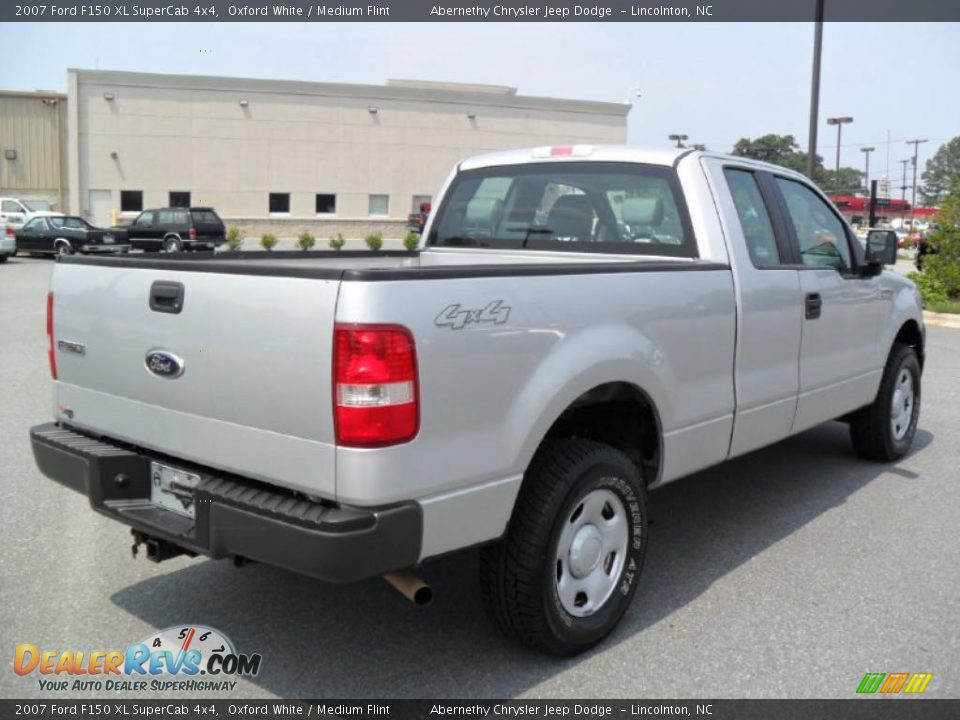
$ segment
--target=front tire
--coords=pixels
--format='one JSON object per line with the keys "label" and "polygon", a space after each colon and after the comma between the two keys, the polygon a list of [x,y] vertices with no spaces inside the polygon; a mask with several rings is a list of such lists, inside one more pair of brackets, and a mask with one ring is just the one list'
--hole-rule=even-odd
{"label": "front tire", "polygon": [[609,446],[583,439],[545,442],[528,469],[507,532],[500,542],[481,551],[481,587],[486,608],[502,631],[528,647],[555,655],[566,656],[580,653],[599,643],[619,622],[632,599],[643,564],[646,547],[645,487],[639,470],[625,454]]}
{"label": "front tire", "polygon": [[55,249],[55,254],[61,256],[71,255],[75,252],[73,248],[69,241],[61,241],[56,244]]}
{"label": "front tire", "polygon": [[181,252],[183,248],[181,240],[176,237],[167,237],[163,243],[163,250],[168,253],[172,253]]}
{"label": "front tire", "polygon": [[889,462],[901,458],[909,451],[915,435],[920,409],[921,391],[921,374],[919,361],[914,348],[901,344],[894,344],[885,366],[877,396],[874,402],[853,414],[850,425],[851,438],[854,448],[859,455],[867,459]]}

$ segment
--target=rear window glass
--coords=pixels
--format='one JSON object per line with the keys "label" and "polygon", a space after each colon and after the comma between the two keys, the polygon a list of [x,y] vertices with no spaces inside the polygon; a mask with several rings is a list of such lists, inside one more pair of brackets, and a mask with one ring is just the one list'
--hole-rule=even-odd
{"label": "rear window glass", "polygon": [[216,214],[216,213],[210,210],[194,210],[192,213],[194,224],[207,224],[205,225],[221,224],[221,220]]}
{"label": "rear window glass", "polygon": [[50,219],[51,225],[56,228],[78,229],[81,230],[86,229],[91,226],[79,217],[54,217]]}
{"label": "rear window glass", "polygon": [[433,245],[541,249],[696,257],[696,246],[676,176],[671,168],[630,163],[564,162],[531,164],[486,168],[462,173],[455,178],[440,208],[429,242]]}

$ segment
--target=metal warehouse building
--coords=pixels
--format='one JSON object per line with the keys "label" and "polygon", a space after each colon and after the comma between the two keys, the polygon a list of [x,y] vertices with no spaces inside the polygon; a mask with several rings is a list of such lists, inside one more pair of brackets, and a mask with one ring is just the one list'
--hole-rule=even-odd
{"label": "metal warehouse building", "polygon": [[339,231],[355,238],[373,230],[398,237],[408,214],[437,191],[457,159],[491,150],[564,143],[625,143],[628,105],[521,96],[511,87],[392,80],[381,86],[78,70],[69,70],[66,109],[67,207],[104,225],[117,216],[127,219],[143,208],[190,204],[214,206],[227,221],[245,226],[254,233],[268,230],[286,235],[307,227],[321,234]]}
{"label": "metal warehouse building", "polygon": [[0,181],[0,196],[22,197],[26,199],[48,201],[58,208],[65,208],[67,200],[67,159],[66,154],[67,122],[67,109],[66,96],[60,93],[40,91],[33,92],[0,91]]}

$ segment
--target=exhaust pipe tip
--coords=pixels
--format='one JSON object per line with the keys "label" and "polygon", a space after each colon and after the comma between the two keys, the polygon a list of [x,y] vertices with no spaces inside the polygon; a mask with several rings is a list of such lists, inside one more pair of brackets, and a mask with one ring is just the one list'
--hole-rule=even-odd
{"label": "exhaust pipe tip", "polygon": [[408,570],[383,574],[383,579],[415,605],[421,607],[430,604],[433,598],[433,591],[424,581]]}

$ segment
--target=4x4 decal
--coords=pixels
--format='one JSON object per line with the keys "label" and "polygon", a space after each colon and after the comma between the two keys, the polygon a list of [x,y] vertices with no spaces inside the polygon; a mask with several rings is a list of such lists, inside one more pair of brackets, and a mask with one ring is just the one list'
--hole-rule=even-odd
{"label": "4x4 decal", "polygon": [[460,309],[460,304],[451,304],[441,311],[435,319],[434,324],[439,327],[449,327],[454,330],[458,330],[472,323],[484,323],[505,324],[511,311],[511,307],[503,305],[501,300],[494,300],[482,309]]}

